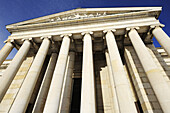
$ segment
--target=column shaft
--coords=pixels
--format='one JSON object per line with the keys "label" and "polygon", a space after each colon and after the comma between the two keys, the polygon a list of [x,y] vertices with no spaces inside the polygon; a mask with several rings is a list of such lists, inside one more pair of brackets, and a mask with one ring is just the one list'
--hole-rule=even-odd
{"label": "column shaft", "polygon": [[66,66],[67,62],[68,55],[70,44],[70,38],[68,36],[64,36],[60,50],[60,51],[57,62],[54,72],[51,83],[47,98],[45,105],[44,112],[45,113],[58,113],[60,101],[62,89],[63,87],[63,83],[65,71]]}
{"label": "column shaft", "polygon": [[135,105],[132,99],[132,95],[130,91],[131,91],[129,85],[128,86],[128,81],[126,75],[121,59],[118,49],[115,39],[115,38],[112,32],[110,31],[108,31],[106,35],[106,40],[109,53],[111,63],[113,72],[113,76],[115,84],[116,91],[119,105],[120,111],[122,113],[137,113]]}
{"label": "column shaft", "polygon": [[55,69],[55,67],[57,59],[57,53],[52,53],[49,61],[48,66],[46,70],[46,72],[43,79],[38,95],[34,106],[33,111],[32,113],[42,113],[43,111],[44,106],[45,104],[46,98],[48,94],[48,92],[50,85],[54,69]]}
{"label": "column shaft", "polygon": [[10,43],[12,42],[7,42],[3,48],[1,49],[0,54],[0,67],[1,65],[6,58],[9,54],[13,48],[14,46]]}
{"label": "column shaft", "polygon": [[92,43],[92,39],[90,35],[91,34],[85,34],[84,38],[83,53],[83,59],[82,76],[82,81],[81,98],[81,113],[96,113],[96,106],[95,95],[95,91],[94,74],[93,60]]}
{"label": "column shaft", "polygon": [[42,43],[36,55],[32,65],[31,66],[29,71],[24,81],[16,98],[9,112],[10,113],[23,113],[25,112],[29,102],[34,89],[38,78],[42,67],[46,56],[49,48],[50,43],[49,39],[45,38]]}
{"label": "column shaft", "polygon": [[10,64],[5,71],[1,79],[0,86],[0,101],[1,101],[6,92],[10,85],[17,72],[26,56],[30,48],[31,44],[28,40],[25,40],[23,44],[15,56]]}
{"label": "column shaft", "polygon": [[65,74],[65,79],[64,84],[62,97],[62,101],[60,103],[61,107],[60,108],[60,113],[69,113],[70,109],[71,102],[72,84],[72,76],[74,67],[75,53],[76,52],[69,52],[69,54],[67,64],[67,68]]}
{"label": "column shaft", "polygon": [[152,32],[155,37],[160,44],[165,50],[170,57],[170,39],[168,35],[161,29],[163,28],[157,27],[152,31],[154,32]]}
{"label": "column shaft", "polygon": [[141,39],[139,35],[135,29],[132,29],[128,34],[134,48],[144,69],[149,80],[156,95],[164,112],[165,113],[170,113],[170,108],[169,110],[170,102],[170,88],[168,86],[167,82],[165,81],[163,76],[157,66],[152,58],[152,57],[144,44]]}
{"label": "column shaft", "polygon": [[117,96],[115,85],[114,79],[113,72],[111,64],[109,54],[107,50],[105,53],[107,66],[108,68],[108,72],[110,80],[112,91],[113,96],[112,94],[113,98],[113,102],[114,108],[114,113],[120,113],[118,101]]}

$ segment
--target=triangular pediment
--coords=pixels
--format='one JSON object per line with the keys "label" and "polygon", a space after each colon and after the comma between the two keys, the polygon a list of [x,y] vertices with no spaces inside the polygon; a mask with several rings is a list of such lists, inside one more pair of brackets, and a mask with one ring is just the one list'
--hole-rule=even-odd
{"label": "triangular pediment", "polygon": [[153,16],[157,18],[159,18],[158,17],[160,13],[162,8],[160,7],[129,7],[125,8],[84,8],[76,9],[59,13],[54,14],[37,18],[21,22],[16,23],[9,25],[6,26],[6,27],[10,32],[10,29],[14,29],[20,27],[36,25],[36,26],[42,24],[40,25],[51,23],[62,23],[80,21],[92,20],[96,19],[109,18],[113,17],[118,19],[119,18],[132,17],[133,15],[133,17],[141,15],[149,16]]}

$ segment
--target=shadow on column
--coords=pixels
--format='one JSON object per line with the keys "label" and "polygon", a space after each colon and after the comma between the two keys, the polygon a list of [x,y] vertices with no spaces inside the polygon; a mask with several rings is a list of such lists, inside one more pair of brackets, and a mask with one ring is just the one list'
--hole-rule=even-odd
{"label": "shadow on column", "polygon": [[82,73],[82,53],[76,53],[74,67],[73,76],[74,74],[73,78],[73,82],[72,95],[71,105],[70,109],[70,113],[80,113],[80,109],[81,95],[81,87],[82,77],[81,79]]}
{"label": "shadow on column", "polygon": [[29,103],[27,107],[27,109],[25,113],[32,113],[33,108],[36,100],[37,94],[38,96],[39,89],[41,85],[44,75],[46,71],[46,67],[47,68],[50,57],[51,56],[47,55],[44,62],[43,66],[41,70],[40,75],[38,79],[35,87],[32,95]]}

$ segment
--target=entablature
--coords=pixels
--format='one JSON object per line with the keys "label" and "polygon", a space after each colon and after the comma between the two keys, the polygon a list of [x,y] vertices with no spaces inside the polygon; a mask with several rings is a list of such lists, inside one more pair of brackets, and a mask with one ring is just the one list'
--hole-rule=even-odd
{"label": "entablature", "polygon": [[60,45],[63,38],[62,35],[68,34],[72,34],[70,38],[74,41],[76,48],[76,52],[82,52],[83,42],[83,37],[82,32],[93,32],[92,37],[93,39],[94,51],[102,51],[106,49],[105,41],[104,36],[105,38],[105,34],[103,31],[111,30],[115,30],[114,34],[119,48],[123,50],[123,46],[126,45],[131,44],[127,35],[127,28],[139,27],[138,32],[141,36],[142,40],[146,43],[152,43],[152,39],[153,35],[150,33],[152,28],[151,26],[161,26],[160,22],[157,19],[161,11],[161,7],[141,7],[139,8],[97,8],[77,9],[73,10],[59,13],[47,16],[34,19],[21,22],[14,24],[8,25],[7,28],[11,34],[11,36],[9,36],[7,41],[13,41],[15,47],[19,49],[23,42],[22,40],[27,39],[31,41],[34,46],[32,46],[36,51],[40,45],[42,41],[41,37],[51,36],[50,41],[56,44]]}
{"label": "entablature", "polygon": [[126,31],[125,29],[128,27],[132,27],[137,26],[141,28],[139,31],[139,33],[143,33],[147,31],[149,26],[155,25],[159,25],[161,23],[153,17],[146,17],[148,18],[139,19],[135,19],[120,21],[116,22],[112,21],[108,22],[92,23],[90,24],[74,25],[66,27],[64,26],[65,27],[48,28],[44,28],[36,30],[32,30],[24,31],[13,32],[9,38],[7,39],[17,39],[15,40],[22,39],[26,39],[32,37],[32,38],[36,38],[44,36],[53,36],[53,39],[57,41],[58,39],[58,41],[62,39],[60,36],[60,35],[65,34],[73,34],[74,39],[80,39],[82,38],[81,34],[82,32],[91,31],[96,32],[98,33],[104,31],[102,30],[111,29],[116,29],[115,35],[123,35],[127,32]]}

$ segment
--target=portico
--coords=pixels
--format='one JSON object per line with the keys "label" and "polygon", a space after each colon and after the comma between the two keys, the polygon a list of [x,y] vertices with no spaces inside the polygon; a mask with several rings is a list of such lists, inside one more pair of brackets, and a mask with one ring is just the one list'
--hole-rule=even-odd
{"label": "portico", "polygon": [[[6,26],[8,30],[11,34],[6,41],[6,44],[0,52],[0,66],[14,47],[19,47],[19,50],[6,70],[3,74],[0,80],[0,112],[5,113],[22,113],[31,111],[41,113],[78,113],[76,112],[85,113],[139,113],[143,112],[152,113],[156,112],[152,102],[149,96],[151,95],[145,93],[146,88],[144,84],[149,84],[152,86],[149,86],[153,91],[154,98],[156,98],[155,103],[161,108],[157,109],[165,113],[170,113],[170,88],[168,75],[163,75],[161,70],[164,67],[159,67],[148,50],[147,45],[152,45],[152,38],[155,37],[169,55],[170,55],[170,40],[167,34],[162,29],[162,24],[159,22],[158,17],[161,11],[161,7],[138,7],[134,8],[96,8],[78,9],[25,21]],[[7,99],[7,94],[25,58],[30,57],[31,55],[34,59],[24,79],[23,83],[18,82],[16,83],[21,85],[14,92],[17,96],[11,96],[12,103],[8,109],[3,107]],[[137,70],[137,65],[131,60],[134,56],[142,66],[138,68],[145,70],[143,72],[148,80],[147,82],[141,82],[143,79],[139,77],[139,81],[132,78],[137,76],[133,75],[131,71]],[[135,52],[135,56],[128,52],[128,47],[132,48]],[[104,97],[102,93],[104,90],[106,97]],[[77,87],[81,88],[81,92]],[[77,96],[79,92],[81,96]],[[105,79],[107,73],[107,79],[106,79]],[[76,110],[73,109],[75,106]]]}

